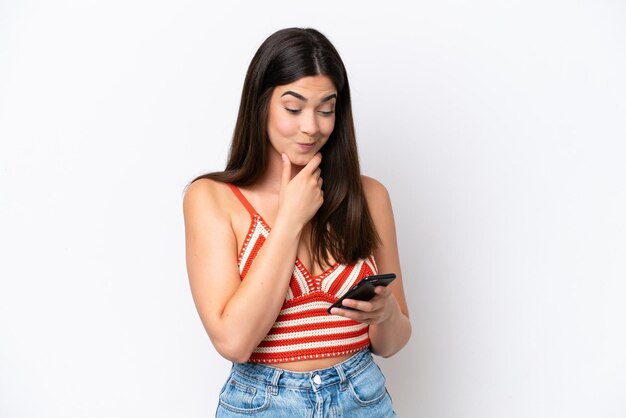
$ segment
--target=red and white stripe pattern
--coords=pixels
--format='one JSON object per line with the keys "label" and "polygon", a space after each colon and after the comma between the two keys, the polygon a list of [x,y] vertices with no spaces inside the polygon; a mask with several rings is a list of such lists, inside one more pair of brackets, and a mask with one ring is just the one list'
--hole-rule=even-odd
{"label": "red and white stripe pattern", "polygon": [[[254,351],[249,361],[261,363],[275,363],[338,356],[358,351],[369,346],[368,325],[342,317],[328,314],[327,309],[334,301],[367,275],[376,274],[377,268],[374,257],[371,256],[351,264],[340,264],[336,263],[320,275],[312,276],[300,260],[296,259],[290,285],[282,308],[273,326],[268,334]],[[229,185],[250,213],[252,219],[249,230],[238,257],[239,272],[243,280],[260,249],[270,233],[271,229],[235,186]]]}

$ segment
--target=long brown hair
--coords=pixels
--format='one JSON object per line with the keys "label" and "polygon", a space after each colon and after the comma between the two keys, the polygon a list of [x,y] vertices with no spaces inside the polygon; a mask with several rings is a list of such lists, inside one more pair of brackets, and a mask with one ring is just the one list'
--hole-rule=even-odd
{"label": "long brown hair", "polygon": [[242,186],[250,185],[259,179],[266,169],[269,141],[266,127],[269,101],[274,87],[291,83],[303,77],[319,75],[329,76],[337,90],[334,130],[321,151],[323,158],[320,167],[323,180],[324,202],[311,220],[312,232],[311,244],[315,261],[329,264],[328,253],[339,263],[351,263],[371,255],[379,242],[362,187],[347,74],[345,67],[337,51],[328,39],[314,28],[286,28],[278,31],[268,37],[258,49],[249,66],[245,80],[236,124],[225,170],[201,175],[190,182],[205,178]]}

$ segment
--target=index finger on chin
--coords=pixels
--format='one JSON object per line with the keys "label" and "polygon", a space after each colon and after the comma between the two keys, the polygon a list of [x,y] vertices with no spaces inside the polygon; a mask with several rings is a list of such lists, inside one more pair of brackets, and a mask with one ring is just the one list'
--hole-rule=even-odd
{"label": "index finger on chin", "polygon": [[317,169],[320,164],[322,159],[322,155],[318,151],[307,164],[305,167],[308,170],[312,173],[313,172]]}

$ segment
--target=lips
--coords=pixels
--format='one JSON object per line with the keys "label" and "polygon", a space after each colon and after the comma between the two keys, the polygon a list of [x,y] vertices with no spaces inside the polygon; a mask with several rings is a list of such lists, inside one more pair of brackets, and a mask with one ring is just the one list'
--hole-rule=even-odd
{"label": "lips", "polygon": [[314,148],[315,144],[316,143],[298,143],[300,150],[305,151],[309,151]]}

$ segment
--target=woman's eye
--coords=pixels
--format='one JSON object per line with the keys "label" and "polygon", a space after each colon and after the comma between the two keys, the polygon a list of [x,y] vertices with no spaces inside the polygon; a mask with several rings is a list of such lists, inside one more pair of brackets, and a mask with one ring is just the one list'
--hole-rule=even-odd
{"label": "woman's eye", "polygon": [[330,115],[334,114],[334,110],[330,110],[332,111],[319,111],[320,114],[324,116],[332,116]]}
{"label": "woman's eye", "polygon": [[286,108],[284,109],[290,113],[295,114],[297,114],[302,110],[298,109]]}

